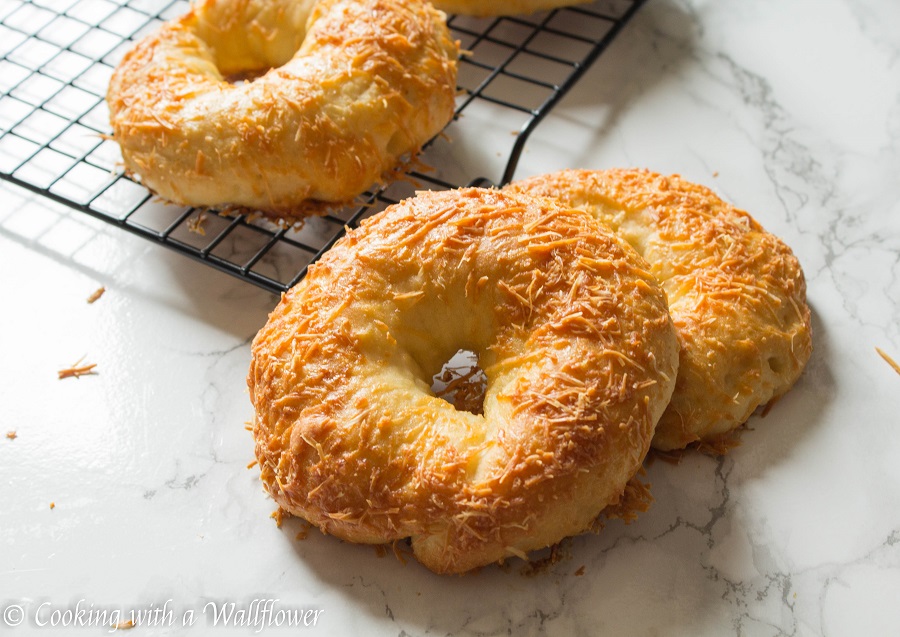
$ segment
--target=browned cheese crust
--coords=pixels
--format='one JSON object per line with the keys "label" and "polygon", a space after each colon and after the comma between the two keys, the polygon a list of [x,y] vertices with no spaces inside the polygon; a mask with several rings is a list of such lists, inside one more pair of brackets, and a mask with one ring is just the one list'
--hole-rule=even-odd
{"label": "browned cheese crust", "polygon": [[592,0],[435,0],[433,3],[436,8],[450,13],[485,17],[491,16],[528,14],[540,11],[590,2]]}
{"label": "browned cheese crust", "polygon": [[685,181],[676,176],[668,177],[641,170],[617,170],[601,171],[569,170],[516,182],[507,188],[514,192],[554,197],[566,205],[585,209],[618,232],[650,263],[651,270],[667,292],[672,317],[683,345],[675,393],[656,430],[653,447],[663,450],[680,449],[696,441],[716,443],[747,420],[756,408],[781,396],[796,382],[811,354],[810,312],[806,300],[806,283],[798,260],[784,243],[763,229],[749,214],[726,203],[706,188]]}
{"label": "browned cheese crust", "polygon": [[[278,505],[327,532],[353,542],[384,543],[410,537],[417,558],[435,572],[461,572],[552,544],[588,529],[604,507],[618,500],[647,453],[655,424],[669,399],[677,372],[678,344],[663,294],[641,257],[583,211],[566,209],[542,199],[475,188],[422,194],[386,209],[340,240],[281,301],[254,340],[248,384],[255,411],[254,434],[263,483]],[[432,376],[461,348],[475,353],[488,381],[483,416],[459,410],[431,393]]]}
{"label": "browned cheese crust", "polygon": [[[315,208],[311,201],[348,202],[379,180],[442,129],[454,114],[458,44],[451,40],[444,14],[417,0],[202,0],[181,18],[166,23],[127,54],[113,74],[107,95],[114,138],[120,145],[126,169],[162,198],[181,204],[208,207],[246,207],[275,215],[294,216]],[[265,71],[253,81],[232,83],[231,78]]]}

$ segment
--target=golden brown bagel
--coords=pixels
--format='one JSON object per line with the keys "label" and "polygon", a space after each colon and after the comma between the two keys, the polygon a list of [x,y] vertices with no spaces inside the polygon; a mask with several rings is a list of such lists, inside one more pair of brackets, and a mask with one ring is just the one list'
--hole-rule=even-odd
{"label": "golden brown bagel", "polygon": [[[185,16],[164,25],[129,52],[112,75],[107,97],[114,136],[120,145],[126,168],[155,193],[178,204],[208,207],[248,207],[287,217],[307,211],[310,201],[347,202],[371,186],[442,129],[454,114],[457,44],[450,39],[444,14],[417,0],[201,0]],[[263,72],[253,81],[232,84],[227,78]]]}
{"label": "golden brown bagel", "polygon": [[613,228],[650,263],[651,270],[667,292],[671,313],[683,345],[677,382],[672,401],[657,426],[652,446],[662,450],[680,449],[695,441],[714,443],[746,421],[758,406],[764,405],[784,394],[797,380],[811,354],[810,312],[806,302],[806,285],[799,262],[783,242],[765,231],[750,215],[727,204],[708,189],[673,176],[668,177],[641,170],[569,170],[515,182],[507,188],[513,192],[555,197],[565,205],[583,208]]}
{"label": "golden brown bagel", "polygon": [[[417,559],[436,572],[461,572],[552,544],[587,529],[605,506],[618,500],[647,453],[655,424],[670,396],[677,370],[677,339],[667,311],[664,294],[635,252],[583,211],[564,209],[546,200],[476,188],[422,194],[388,208],[339,241],[279,303],[253,342],[248,384],[255,410],[254,437],[264,486],[282,508],[347,541],[380,544],[410,537]],[[459,410],[431,393],[432,376],[461,348],[475,353],[487,379],[483,416]]]}
{"label": "golden brown bagel", "polygon": [[435,0],[433,3],[435,7],[448,13],[469,15],[485,17],[490,16],[526,14],[589,2],[591,0]]}

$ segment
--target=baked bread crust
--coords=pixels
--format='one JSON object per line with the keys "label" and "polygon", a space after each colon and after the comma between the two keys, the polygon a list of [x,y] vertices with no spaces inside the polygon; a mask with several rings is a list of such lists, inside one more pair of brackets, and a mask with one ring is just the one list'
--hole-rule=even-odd
{"label": "baked bread crust", "polygon": [[[647,453],[656,421],[670,398],[677,370],[678,344],[662,291],[635,252],[587,214],[542,199],[476,188],[424,193],[386,209],[340,240],[279,303],[253,342],[248,384],[256,415],[253,429],[263,485],[282,508],[347,541],[382,544],[410,537],[416,557],[433,571],[458,573],[553,544],[589,529],[605,506],[617,502]],[[460,411],[431,392],[432,378],[459,349],[474,351],[487,378],[483,415]]]}
{"label": "baked bread crust", "polygon": [[[245,207],[280,216],[293,216],[315,210],[314,201],[341,203],[351,200],[400,165],[446,125],[455,110],[457,43],[451,39],[443,13],[418,0],[202,0],[182,17],[167,23],[128,52],[113,74],[107,96],[114,139],[120,144],[126,169],[160,197],[179,204],[204,207]],[[230,82],[230,78],[259,71],[266,72],[250,82]]]}
{"label": "baked bread crust", "polygon": [[724,202],[709,189],[674,176],[665,176],[640,169],[603,171],[569,170],[522,180],[507,186],[513,192],[552,197],[566,205],[584,209],[610,226],[650,263],[651,271],[667,292],[670,310],[682,343],[678,380],[672,401],[658,424],[652,446],[662,450],[680,449],[696,441],[716,444],[750,417],[754,410],[780,397],[795,384],[811,354],[810,311],[806,301],[806,283],[798,260],[783,242],[763,229],[749,214]]}

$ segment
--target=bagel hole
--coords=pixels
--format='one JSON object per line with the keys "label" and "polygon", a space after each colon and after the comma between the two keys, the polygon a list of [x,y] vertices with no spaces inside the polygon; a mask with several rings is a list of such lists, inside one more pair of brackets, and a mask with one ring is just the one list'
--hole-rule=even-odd
{"label": "bagel hole", "polygon": [[248,84],[263,76],[271,70],[271,67],[264,67],[257,69],[251,69],[230,73],[222,78],[227,82],[233,85],[237,85]]}
{"label": "bagel hole", "polygon": [[467,350],[458,350],[443,366],[440,372],[434,375],[432,382],[432,390],[436,396],[448,402],[460,411],[464,411],[477,415],[483,415],[486,386],[487,380],[483,370],[479,366],[477,356],[474,352]]}

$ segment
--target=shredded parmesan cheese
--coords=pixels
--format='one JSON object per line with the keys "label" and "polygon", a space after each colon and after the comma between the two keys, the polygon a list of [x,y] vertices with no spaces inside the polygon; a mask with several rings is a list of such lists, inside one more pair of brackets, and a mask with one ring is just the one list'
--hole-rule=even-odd
{"label": "shredded parmesan cheese", "polygon": [[86,300],[88,304],[92,304],[95,302],[106,292],[106,288],[102,286],[94,291]]}
{"label": "shredded parmesan cheese", "polygon": [[302,541],[307,539],[309,532],[312,527],[312,525],[304,520],[301,520],[301,529],[296,533],[295,538],[296,541]]}
{"label": "shredded parmesan cheese", "polygon": [[280,507],[269,516],[274,519],[278,528],[282,526],[284,519],[290,517],[290,513],[289,513]]}
{"label": "shredded parmesan cheese", "polygon": [[186,224],[189,231],[197,234],[201,236],[206,236],[206,231],[203,225],[206,219],[206,213],[201,211],[197,215],[190,218]]}
{"label": "shredded parmesan cheese", "polygon": [[876,352],[892,367],[894,371],[900,374],[900,365],[885,352],[879,348],[876,347]]}
{"label": "shredded parmesan cheese", "polygon": [[76,378],[87,375],[96,375],[95,369],[97,364],[81,364],[83,357],[71,366],[58,371],[58,379],[72,378],[72,377]]}

